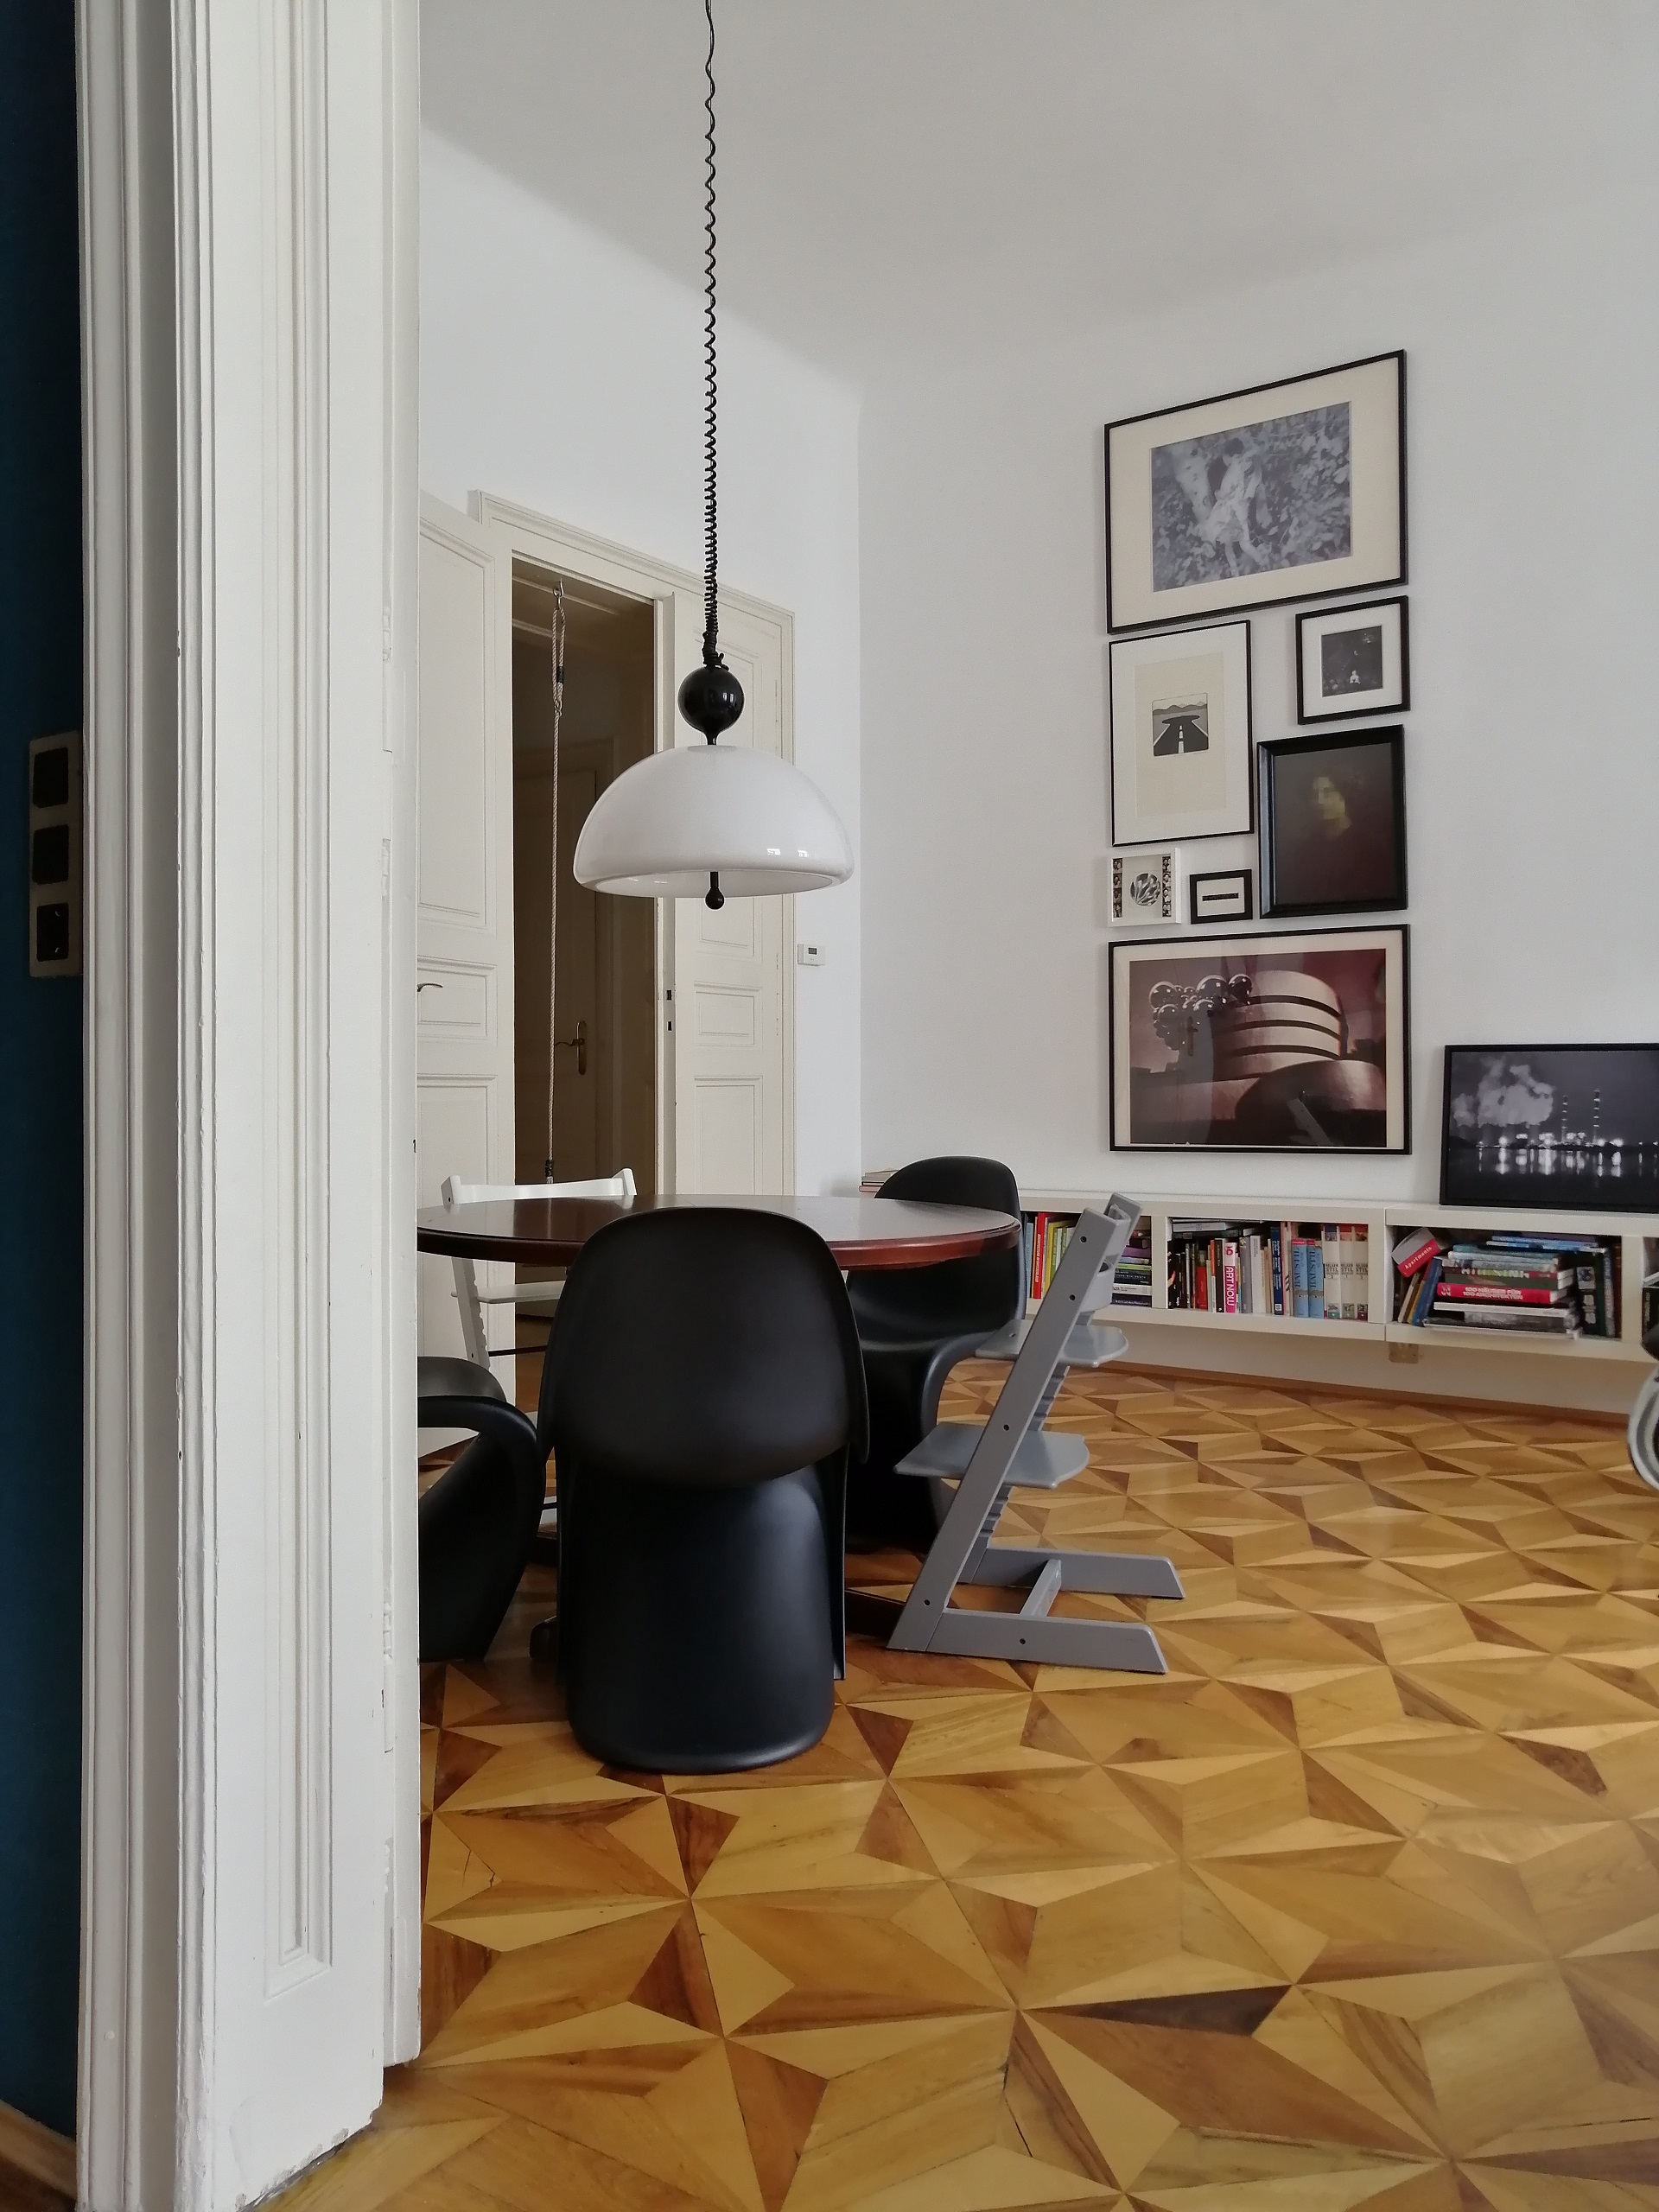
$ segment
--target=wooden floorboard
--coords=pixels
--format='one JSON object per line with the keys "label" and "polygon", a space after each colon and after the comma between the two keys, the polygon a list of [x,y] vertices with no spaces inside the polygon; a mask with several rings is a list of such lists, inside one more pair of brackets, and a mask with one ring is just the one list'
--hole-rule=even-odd
{"label": "wooden floorboard", "polygon": [[[1592,1418],[1109,1371],[1070,1381],[1054,1421],[1089,1439],[1090,1471],[1059,1492],[1019,1497],[1007,1522],[1051,1543],[1168,1552],[1185,1580],[1185,1603],[1065,1599],[1065,1610],[1152,1619],[1171,1670],[1154,1679],[903,1656],[855,1640],[829,1736],[791,1765],[744,1777],[675,1779],[603,1771],[573,1743],[550,1679],[518,1655],[551,1585],[530,1586],[490,1662],[430,1671],[424,1687],[426,2031],[423,2058],[393,2075],[376,2128],[291,2191],[289,2204],[483,2212],[551,2206],[648,2212],[978,2212],[979,2208],[1124,2207],[1147,2212],[1622,2212],[1659,2206],[1659,1502],[1630,1474],[1618,1428]],[[1001,1371],[960,1370],[947,1411],[988,1406]],[[901,1589],[910,1563],[897,1555],[852,1562],[865,1586]]]}

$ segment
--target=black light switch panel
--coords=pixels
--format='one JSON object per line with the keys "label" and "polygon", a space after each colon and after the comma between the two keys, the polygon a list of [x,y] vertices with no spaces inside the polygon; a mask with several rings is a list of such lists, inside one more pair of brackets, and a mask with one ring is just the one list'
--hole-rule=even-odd
{"label": "black light switch panel", "polygon": [[34,740],[29,746],[29,950],[30,975],[40,977],[78,976],[81,968],[81,880],[82,801],[79,733],[69,732]]}

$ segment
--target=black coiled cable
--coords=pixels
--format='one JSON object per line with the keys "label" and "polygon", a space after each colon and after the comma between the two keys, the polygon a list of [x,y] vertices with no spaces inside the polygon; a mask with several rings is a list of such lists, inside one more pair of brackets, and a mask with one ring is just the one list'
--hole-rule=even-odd
{"label": "black coiled cable", "polygon": [[705,61],[707,127],[705,250],[705,340],[706,387],[704,451],[705,558],[703,656],[706,665],[718,664],[717,613],[716,415],[717,411],[715,209],[715,29],[711,0],[704,0],[709,41]]}

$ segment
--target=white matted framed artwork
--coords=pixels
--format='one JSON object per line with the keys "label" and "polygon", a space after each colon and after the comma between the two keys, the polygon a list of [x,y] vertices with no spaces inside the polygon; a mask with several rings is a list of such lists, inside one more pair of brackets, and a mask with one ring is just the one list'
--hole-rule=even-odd
{"label": "white matted framed artwork", "polygon": [[1299,722],[1310,723],[1407,709],[1410,704],[1408,601],[1402,596],[1301,613],[1297,618],[1297,713]]}
{"label": "white matted framed artwork", "polygon": [[1160,849],[1112,856],[1111,920],[1116,926],[1141,926],[1180,923],[1180,855],[1174,848],[1166,847]]}
{"label": "white matted framed artwork", "polygon": [[1109,423],[1105,435],[1109,629],[1131,629],[1404,582],[1406,568],[1404,353],[1395,352],[1322,372]]}
{"label": "white matted framed artwork", "polygon": [[1110,648],[1111,842],[1123,846],[1249,834],[1253,825],[1249,624],[1241,622],[1111,642]]}

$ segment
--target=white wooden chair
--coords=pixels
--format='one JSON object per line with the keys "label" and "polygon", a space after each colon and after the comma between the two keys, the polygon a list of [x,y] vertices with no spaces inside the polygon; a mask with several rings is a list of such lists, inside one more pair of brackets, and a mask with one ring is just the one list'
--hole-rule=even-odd
{"label": "white wooden chair", "polygon": [[[462,1334],[467,1359],[487,1369],[492,1356],[486,1337],[484,1307],[501,1305],[540,1310],[544,1313],[558,1302],[563,1281],[515,1283],[499,1292],[480,1292],[474,1261],[456,1256],[453,1262]],[[442,1193],[445,1205],[540,1198],[591,1198],[630,1205],[637,1193],[633,1173],[626,1166],[613,1176],[575,1181],[505,1185],[467,1183],[452,1177],[442,1181]],[[511,1357],[516,1346],[501,1347],[495,1356]]]}

